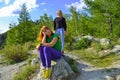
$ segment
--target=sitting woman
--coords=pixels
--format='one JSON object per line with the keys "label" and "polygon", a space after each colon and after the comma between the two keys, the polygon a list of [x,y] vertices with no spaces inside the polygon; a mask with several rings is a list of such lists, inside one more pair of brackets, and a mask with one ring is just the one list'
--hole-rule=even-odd
{"label": "sitting woman", "polygon": [[43,68],[42,69],[42,75],[45,79],[50,77],[52,70],[51,64],[51,60],[53,60],[61,58],[62,55],[61,50],[61,43],[59,37],[60,36],[56,34],[52,32],[52,31],[49,27],[45,26],[44,25],[41,29],[39,37],[40,40],[42,41],[41,44],[38,45],[38,50],[40,54],[40,58],[42,63]]}

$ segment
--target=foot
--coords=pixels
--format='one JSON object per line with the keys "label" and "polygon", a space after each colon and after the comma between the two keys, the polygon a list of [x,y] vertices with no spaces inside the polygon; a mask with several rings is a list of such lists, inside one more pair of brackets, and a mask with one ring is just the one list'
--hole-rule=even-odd
{"label": "foot", "polygon": [[64,50],[63,50],[60,52],[64,54]]}
{"label": "foot", "polygon": [[48,69],[46,69],[45,78],[46,79],[50,77],[51,76],[52,68],[52,67]]}
{"label": "foot", "polygon": [[43,68],[42,71],[42,77],[45,78],[46,72],[46,68]]}

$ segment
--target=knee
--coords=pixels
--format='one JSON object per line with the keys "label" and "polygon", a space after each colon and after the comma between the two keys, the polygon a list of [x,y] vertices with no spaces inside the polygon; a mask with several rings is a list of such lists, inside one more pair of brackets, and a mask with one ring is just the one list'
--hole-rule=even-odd
{"label": "knee", "polygon": [[44,47],[43,46],[39,46],[38,51],[44,50],[43,49]]}
{"label": "knee", "polygon": [[44,49],[44,51],[48,51],[49,53],[50,47],[46,46],[45,46]]}

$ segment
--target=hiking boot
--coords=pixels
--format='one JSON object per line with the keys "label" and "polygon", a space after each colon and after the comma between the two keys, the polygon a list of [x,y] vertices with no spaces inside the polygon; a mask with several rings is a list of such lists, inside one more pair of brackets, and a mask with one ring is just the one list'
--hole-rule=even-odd
{"label": "hiking boot", "polygon": [[47,69],[45,73],[45,77],[44,78],[46,79],[50,77],[51,76],[52,68],[52,67],[48,69]]}
{"label": "hiking boot", "polygon": [[42,70],[42,77],[45,78],[46,73],[46,69],[44,67]]}

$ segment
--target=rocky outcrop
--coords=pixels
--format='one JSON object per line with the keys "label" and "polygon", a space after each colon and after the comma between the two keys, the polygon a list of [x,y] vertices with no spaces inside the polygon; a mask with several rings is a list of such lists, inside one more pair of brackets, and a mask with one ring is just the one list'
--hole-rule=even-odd
{"label": "rocky outcrop", "polygon": [[[55,65],[51,66],[53,67],[52,73],[50,78],[48,79],[47,80],[73,80],[73,79],[75,76],[75,74],[68,63],[67,63],[63,57],[57,60]],[[35,77],[31,80],[45,80],[47,79],[42,78],[41,68],[40,67],[40,71],[37,76],[38,77]]]}
{"label": "rocky outcrop", "polygon": [[118,76],[106,76],[106,80],[120,80],[120,75],[116,75]]}
{"label": "rocky outcrop", "polygon": [[6,33],[2,33],[4,34],[0,34],[0,49],[4,47],[6,38]]}

